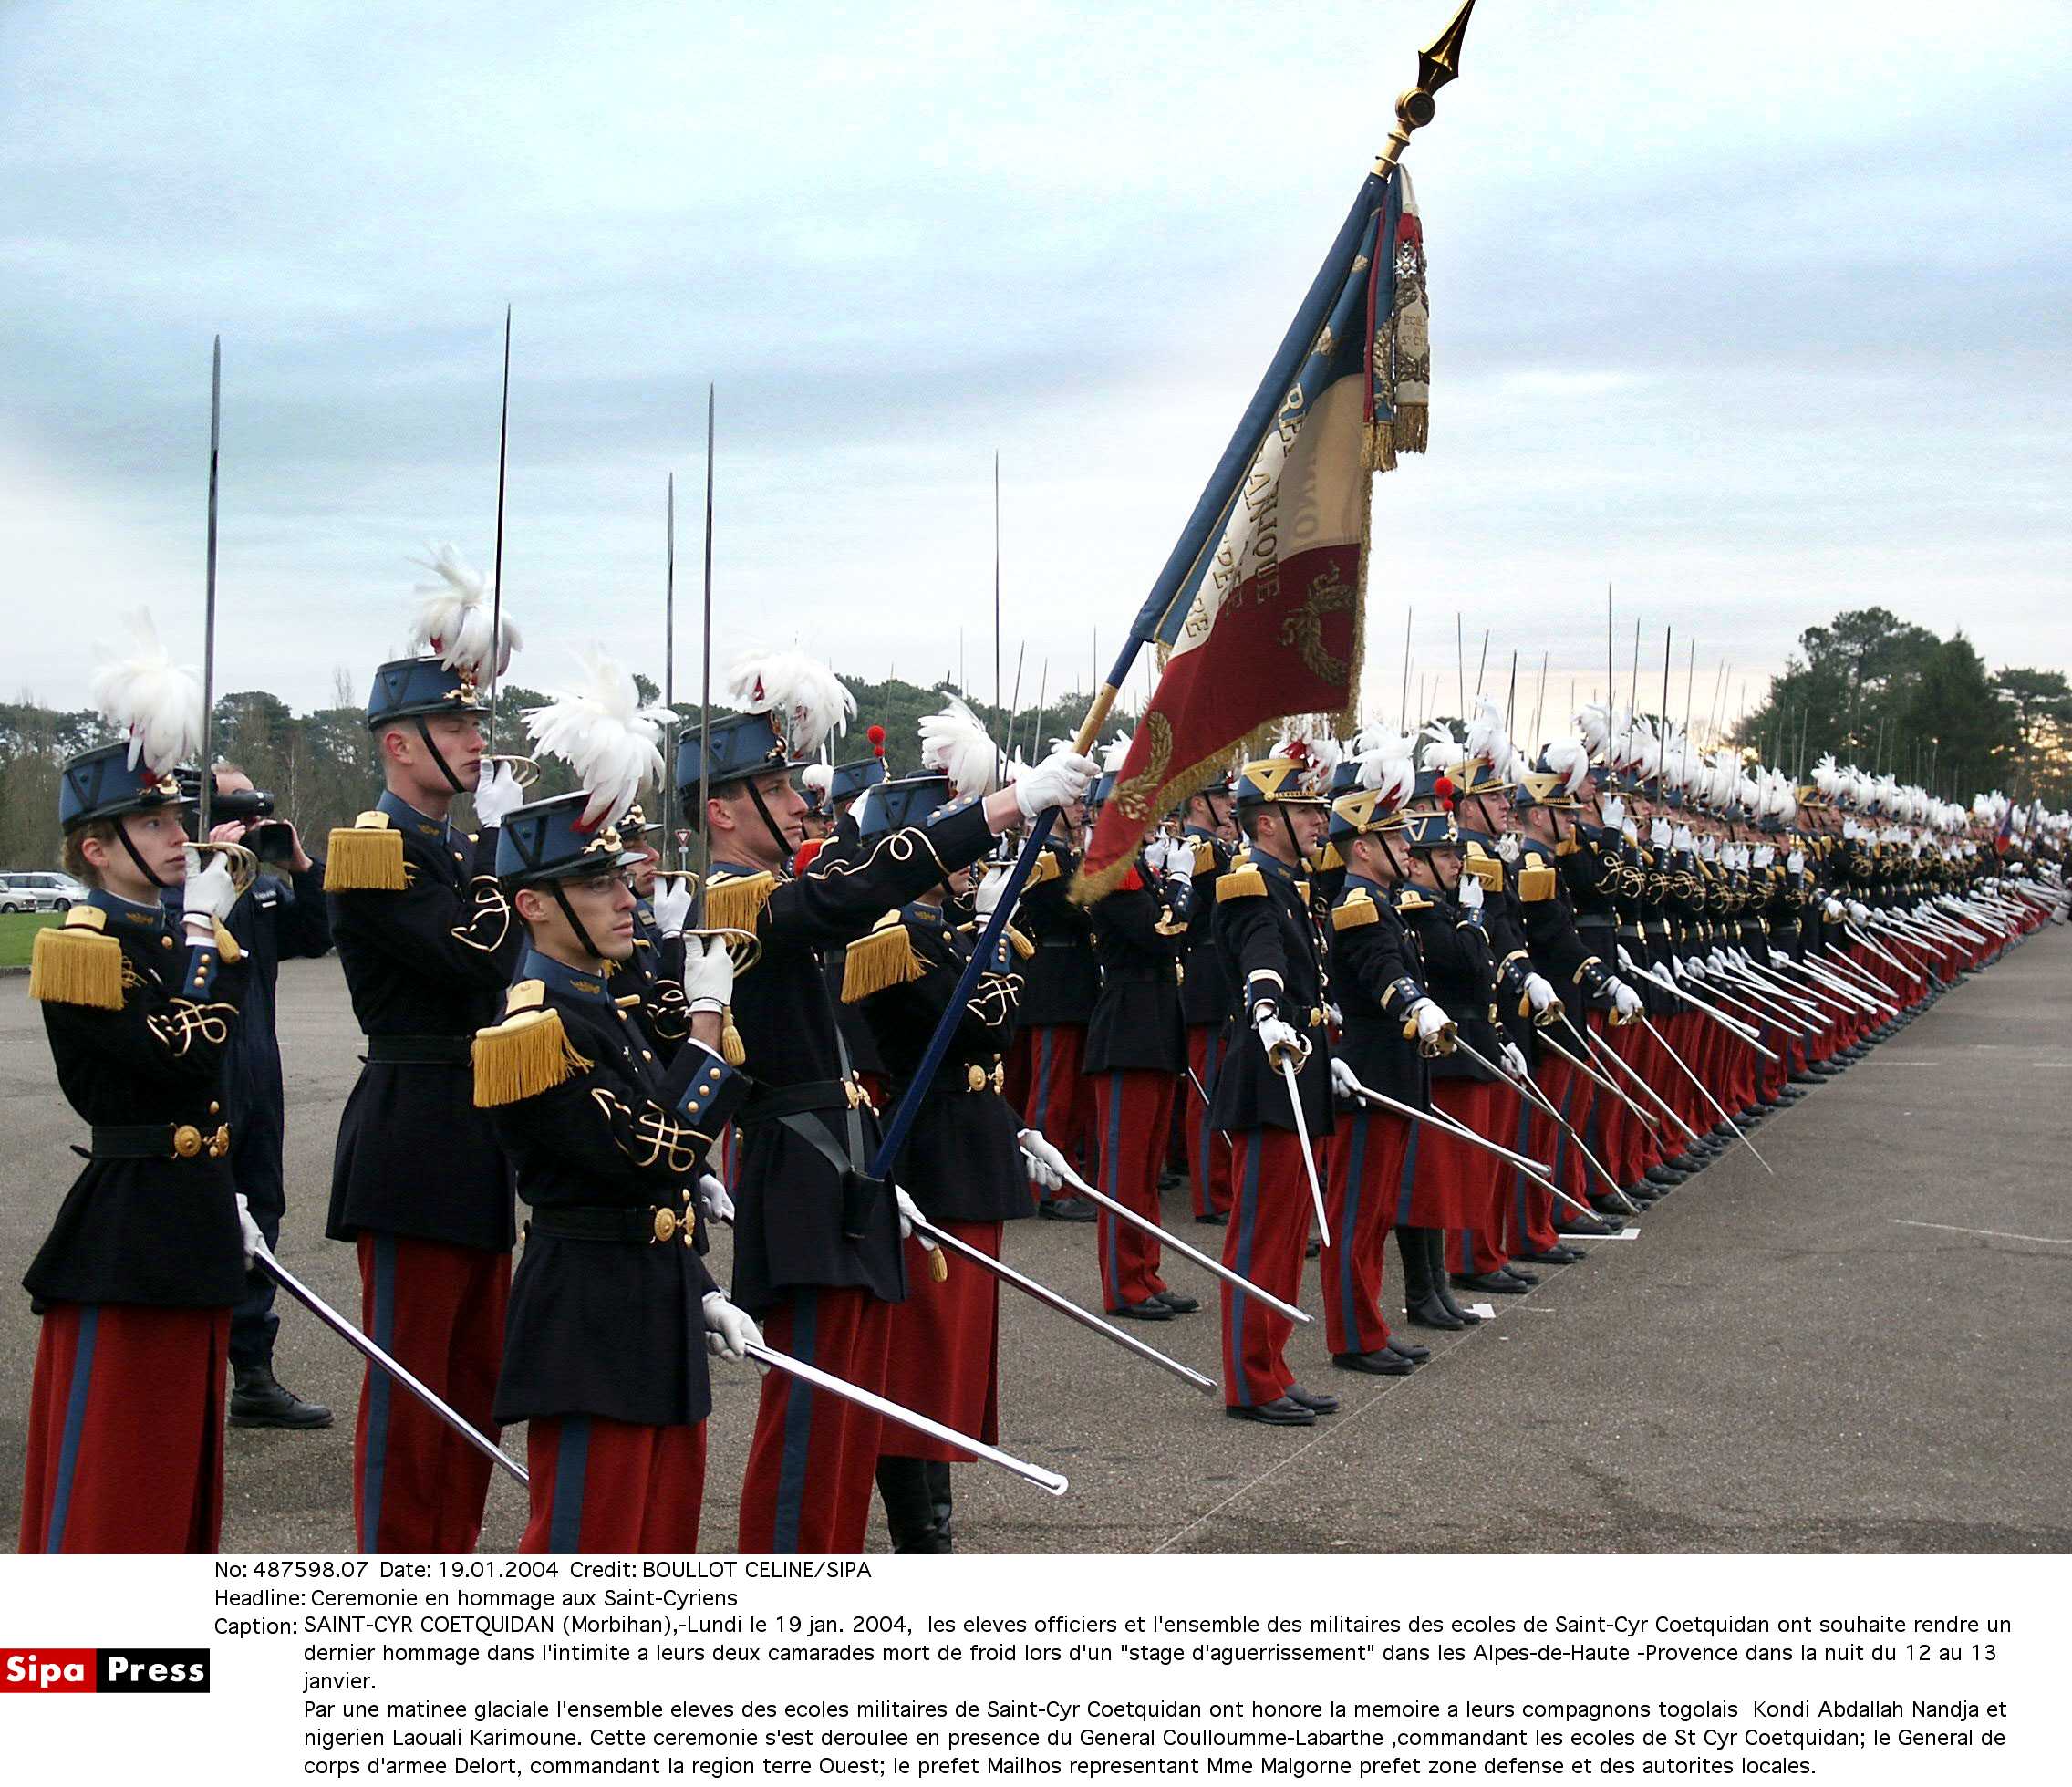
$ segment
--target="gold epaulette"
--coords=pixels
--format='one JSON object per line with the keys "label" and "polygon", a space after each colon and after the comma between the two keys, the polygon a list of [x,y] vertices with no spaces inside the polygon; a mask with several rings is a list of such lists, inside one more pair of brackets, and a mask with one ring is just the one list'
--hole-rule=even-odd
{"label": "gold epaulette", "polygon": [[30,994],[35,1001],[119,1011],[123,1003],[122,949],[118,940],[105,932],[106,914],[97,907],[82,905],[70,908],[61,926],[43,929],[36,934],[32,952]]}
{"label": "gold epaulette", "polygon": [[752,932],[757,929],[763,909],[776,889],[776,877],[767,870],[739,878],[718,872],[709,878],[704,888],[702,928],[740,930]]}
{"label": "gold epaulette", "polygon": [[1264,897],[1267,891],[1263,875],[1256,866],[1246,864],[1233,868],[1217,878],[1216,886],[1216,897],[1219,904],[1233,899]]}
{"label": "gold epaulette", "polygon": [[559,1013],[544,1005],[544,984],[537,980],[514,983],[507,995],[507,1017],[500,1023],[476,1032],[471,1050],[474,1079],[473,1102],[478,1108],[491,1108],[534,1096],[564,1083],[594,1065],[570,1046]]}
{"label": "gold epaulette", "polygon": [[1194,847],[1194,858],[1192,873],[1197,877],[1209,873],[1216,867],[1216,853],[1213,842],[1204,838],[1197,838]]}
{"label": "gold epaulette", "polygon": [[1549,865],[1537,864],[1520,868],[1518,896],[1522,903],[1540,903],[1554,897],[1558,888],[1558,871]]}
{"label": "gold epaulette", "polygon": [[1046,849],[1037,858],[1023,884],[1024,893],[1052,880],[1060,878],[1063,873],[1059,857],[1055,852]]}
{"label": "gold epaulette", "polygon": [[1501,892],[1504,886],[1504,866],[1501,860],[1482,851],[1478,846],[1471,845],[1465,857],[1465,868],[1490,892]]}
{"label": "gold epaulette", "polygon": [[842,999],[844,1003],[856,1003],[885,989],[917,980],[926,972],[926,964],[914,949],[912,940],[898,910],[885,913],[867,936],[850,942],[846,950]]}
{"label": "gold epaulette", "polygon": [[1371,896],[1362,890],[1347,896],[1331,913],[1332,929],[1336,932],[1373,924],[1378,921],[1379,912]]}
{"label": "gold epaulette", "polygon": [[360,813],[353,826],[335,828],[329,833],[324,884],[326,892],[371,890],[401,891],[407,888],[401,833],[391,827],[387,815],[377,809]]}
{"label": "gold epaulette", "polygon": [[1432,909],[1435,902],[1418,890],[1405,888],[1401,891],[1393,903],[1398,913],[1414,913]]}
{"label": "gold epaulette", "polygon": [[1020,959],[1025,960],[1036,953],[1036,945],[1031,940],[1010,924],[1006,927],[1006,936],[1014,953]]}

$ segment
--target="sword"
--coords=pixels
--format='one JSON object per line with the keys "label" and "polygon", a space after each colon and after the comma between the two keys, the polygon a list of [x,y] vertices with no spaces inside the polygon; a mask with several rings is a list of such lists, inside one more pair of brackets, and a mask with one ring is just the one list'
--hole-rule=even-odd
{"label": "sword", "polygon": [[[1756,1032],[1677,985],[1665,973],[1652,968],[1638,971],[1673,996],[1706,1013],[1767,1059],[1776,1062],[1779,1058],[1761,1044]],[[1647,1022],[1644,1013],[1642,1021]]]}
{"label": "sword", "polygon": [[207,501],[203,717],[203,732],[196,832],[197,841],[205,845],[209,838],[214,777],[212,743],[214,728],[213,662],[217,603],[218,522],[221,392],[221,335],[216,336],[212,351],[210,439]]}
{"label": "sword", "polygon": [[324,1325],[418,1398],[469,1444],[523,1485],[530,1484],[527,1470],[476,1428],[339,1312],[334,1309],[279,1262],[263,1239],[254,1244],[253,1260]]}
{"label": "sword", "polygon": [[1918,982],[1924,982],[1924,976],[1917,970],[1901,961],[1863,933],[1852,920],[1845,920],[1843,926],[1845,931],[1877,957],[1884,961],[1906,975],[1909,980]]}
{"label": "sword", "polygon": [[1528,1079],[1518,1080],[1491,1062],[1456,1035],[1456,1046],[1495,1076],[1498,1083],[1510,1087],[1521,1099],[1549,1116],[1572,1141],[1584,1159],[1595,1169],[1630,1212],[1639,1213],[1616,1179],[1591,1151],[1562,1114]]}
{"label": "sword", "polygon": [[1043,1163],[1054,1168],[1072,1189],[1121,1220],[1126,1221],[1161,1243],[1248,1295],[1256,1298],[1297,1325],[1309,1325],[1313,1319],[1298,1307],[1280,1299],[1221,1263],[1154,1221],[1089,1184],[1059,1154],[1059,1160]]}
{"label": "sword", "polygon": [[969,1452],[1012,1473],[1054,1496],[1063,1496],[1070,1488],[1067,1478],[1026,1461],[882,1396],[760,1343],[751,1341],[742,1348],[747,1358],[793,1376],[821,1391],[871,1410],[888,1420]]}
{"label": "sword", "polygon": [[1774,1177],[1774,1171],[1740,1127],[1719,1103],[1711,1091],[1668,1043],[1650,1019],[1643,1014],[1642,1022],[1668,1055],[1733,1131],[1741,1143],[1756,1157],[1767,1173]]}
{"label": "sword", "polygon": [[1288,1085],[1295,1125],[1311,1192],[1321,1238],[1324,1245],[1331,1245],[1327,1215],[1297,1081],[1297,1068],[1284,1055],[1279,1063],[1279,1068]]}
{"label": "sword", "polygon": [[1640,1106],[1608,1078],[1552,1039],[1549,1026],[1543,1026],[1538,1031],[1540,1043],[1596,1085],[1628,1106],[1640,1120],[1652,1129],[1660,1128],[1659,1119],[1652,1112]]}
{"label": "sword", "polygon": [[1100,1333],[1141,1357],[1176,1377],[1205,1394],[1214,1392],[1217,1382],[1162,1353],[1037,1281],[986,1253],[935,1224],[923,1219],[911,1221],[915,1236],[925,1236],[939,1247],[979,1266],[1082,1325]]}
{"label": "sword", "polygon": [[492,574],[489,736],[493,749],[498,711],[500,675],[503,652],[501,628],[502,560],[503,542],[507,463],[508,416],[512,329],[512,306],[507,303],[503,360],[496,515]]}
{"label": "sword", "polygon": [[1624,1060],[1609,1044],[1584,1026],[1580,1028],[1570,1021],[1570,1031],[1581,1038],[1587,1048],[1595,1048],[1599,1057],[1626,1075],[1694,1142],[1701,1140],[1700,1136],[1631,1064]]}
{"label": "sword", "polygon": [[[1186,1069],[1187,1077],[1206,1107],[1211,1104],[1210,1096],[1190,1065]],[[1227,1130],[1218,1129],[1215,1132],[1225,1140],[1227,1147],[1234,1153],[1234,1142]]]}

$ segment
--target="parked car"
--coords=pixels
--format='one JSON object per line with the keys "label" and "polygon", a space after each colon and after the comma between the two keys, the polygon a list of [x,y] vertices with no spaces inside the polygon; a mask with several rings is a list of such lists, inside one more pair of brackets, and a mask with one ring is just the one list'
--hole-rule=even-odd
{"label": "parked car", "polygon": [[0,910],[25,911],[38,910],[64,912],[87,899],[88,889],[70,875],[49,871],[0,871]]}

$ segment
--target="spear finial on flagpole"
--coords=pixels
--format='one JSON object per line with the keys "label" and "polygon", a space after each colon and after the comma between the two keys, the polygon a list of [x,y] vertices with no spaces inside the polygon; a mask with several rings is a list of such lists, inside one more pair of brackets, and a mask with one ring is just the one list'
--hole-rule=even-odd
{"label": "spear finial on flagpole", "polygon": [[1414,130],[1430,122],[1435,114],[1435,91],[1458,76],[1461,48],[1476,0],[1466,0],[1444,31],[1420,54],[1417,83],[1400,97],[1396,106],[1397,123],[1374,165],[1373,174],[1383,178],[1395,169]]}

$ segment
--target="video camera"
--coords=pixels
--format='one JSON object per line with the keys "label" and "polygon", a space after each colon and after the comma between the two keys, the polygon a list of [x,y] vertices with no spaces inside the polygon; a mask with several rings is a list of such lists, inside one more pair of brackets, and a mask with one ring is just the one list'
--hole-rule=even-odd
{"label": "video camera", "polygon": [[[272,820],[276,800],[271,792],[252,789],[212,794],[210,803],[211,826],[226,822],[244,822],[247,827],[240,841],[263,863],[287,863],[294,857],[293,828],[285,821]],[[191,799],[199,799],[200,774],[184,767],[177,773],[183,790]]]}

